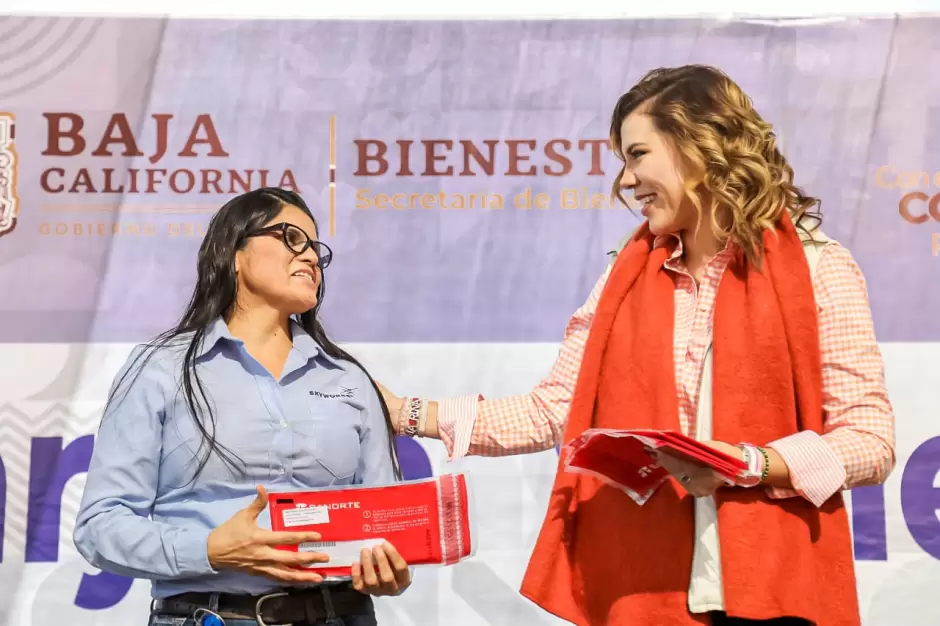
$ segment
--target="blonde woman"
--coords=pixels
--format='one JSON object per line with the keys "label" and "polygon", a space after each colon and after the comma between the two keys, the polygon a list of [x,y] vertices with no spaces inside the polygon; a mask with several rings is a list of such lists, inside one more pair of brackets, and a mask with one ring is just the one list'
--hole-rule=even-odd
{"label": "blonde woman", "polygon": [[672,478],[643,506],[593,478],[558,472],[548,510],[522,586],[522,593],[546,610],[575,624],[646,624],[662,626],[701,624],[855,625],[860,624],[849,523],[841,491],[884,481],[894,466],[894,417],[886,391],[863,275],[847,249],[824,236],[811,209],[817,202],[792,184],[793,172],[777,148],[773,132],[735,82],[713,67],[687,66],[652,70],[615,104],[611,125],[612,147],[624,163],[613,192],[630,191],[640,201],[646,222],[632,235],[568,325],[559,355],[548,377],[526,395],[489,400],[476,396],[432,402],[419,398],[399,398],[383,389],[401,433],[441,438],[454,458],[467,454],[494,456],[537,452],[571,440],[590,427],[676,429],[751,463],[757,477],[746,486],[729,487],[709,469],[660,455]]}

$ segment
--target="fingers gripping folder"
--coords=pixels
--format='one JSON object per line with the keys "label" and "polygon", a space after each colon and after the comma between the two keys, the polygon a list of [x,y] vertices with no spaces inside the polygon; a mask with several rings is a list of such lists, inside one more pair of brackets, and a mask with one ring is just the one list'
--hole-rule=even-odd
{"label": "fingers gripping folder", "polygon": [[389,542],[410,566],[448,566],[474,555],[476,546],[474,538],[468,482],[465,474],[447,474],[436,477],[379,487],[359,486],[302,491],[269,493],[272,530],[291,532],[316,532],[321,534],[321,541],[279,546],[281,550],[318,552],[328,555],[329,562],[306,565],[305,569],[315,569],[326,578],[346,579],[351,577],[351,566],[359,560],[360,550]]}
{"label": "fingers gripping folder", "polygon": [[653,449],[702,465],[709,467],[733,483],[748,471],[748,466],[742,461],[675,431],[590,429],[563,447],[565,471],[589,475],[625,492],[638,504],[644,504],[667,479],[669,475],[665,468],[659,466],[647,451]]}

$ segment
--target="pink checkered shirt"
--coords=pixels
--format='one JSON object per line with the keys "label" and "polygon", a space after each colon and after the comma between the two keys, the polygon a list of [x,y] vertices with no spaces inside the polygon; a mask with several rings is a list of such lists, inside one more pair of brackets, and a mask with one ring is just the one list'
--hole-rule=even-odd
{"label": "pink checkered shirt", "polygon": [[[824,434],[803,431],[768,444],[786,461],[794,490],[767,488],[771,498],[802,496],[818,506],[841,489],[883,482],[893,468],[895,439],[893,410],[886,393],[881,354],[875,338],[864,276],[848,250],[831,240],[820,254],[813,285],[818,310],[822,364]],[[452,460],[466,455],[497,456],[539,452],[561,444],[590,326],[610,269],[609,265],[584,304],[570,319],[559,354],[547,377],[527,394],[489,400],[480,395],[451,398],[441,401],[438,419],[440,434]],[[681,429],[687,436],[695,432],[698,389],[706,346],[709,342],[719,280],[732,255],[730,246],[711,260],[698,287],[682,263],[681,243],[665,266],[676,273],[674,354]],[[660,238],[655,245],[665,245],[665,238]]]}

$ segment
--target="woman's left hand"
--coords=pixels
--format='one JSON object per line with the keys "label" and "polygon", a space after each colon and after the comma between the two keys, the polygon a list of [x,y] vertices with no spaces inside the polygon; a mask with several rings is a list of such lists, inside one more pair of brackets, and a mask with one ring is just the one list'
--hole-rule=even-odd
{"label": "woman's left hand", "polygon": [[360,562],[353,564],[352,569],[353,588],[360,592],[376,596],[397,595],[406,589],[411,583],[411,573],[406,562],[390,543],[386,542],[371,549],[362,549],[360,556]]}
{"label": "woman's left hand", "polygon": [[[725,478],[708,467],[661,451],[653,451],[654,460],[676,478],[682,487],[693,497],[702,497],[713,496],[718,489],[728,484]],[[714,441],[708,441],[703,443],[735,458],[742,458],[742,453],[738,447],[722,442]]]}

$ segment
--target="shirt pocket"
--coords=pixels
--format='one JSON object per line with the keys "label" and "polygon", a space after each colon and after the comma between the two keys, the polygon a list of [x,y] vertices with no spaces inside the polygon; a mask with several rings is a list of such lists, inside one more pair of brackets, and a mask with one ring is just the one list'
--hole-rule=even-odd
{"label": "shirt pocket", "polygon": [[[208,445],[191,414],[178,414],[164,423],[163,450],[160,466],[160,493],[170,490],[186,489],[187,491],[209,485],[217,485],[238,482],[260,483],[269,477],[271,439],[265,432],[257,432],[250,429],[247,423],[240,431],[221,423],[220,410],[215,410],[216,424],[214,428],[206,422],[205,427],[213,436],[219,447],[207,457]],[[205,460],[197,480],[192,481],[204,458]],[[203,419],[208,421],[208,415],[203,414]]]}
{"label": "shirt pocket", "polygon": [[295,457],[295,465],[306,456],[311,455],[318,466],[327,472],[332,483],[350,483],[359,465],[361,417],[359,409],[340,401],[327,401],[312,396],[307,403],[307,412],[292,423],[296,438],[294,445]]}

